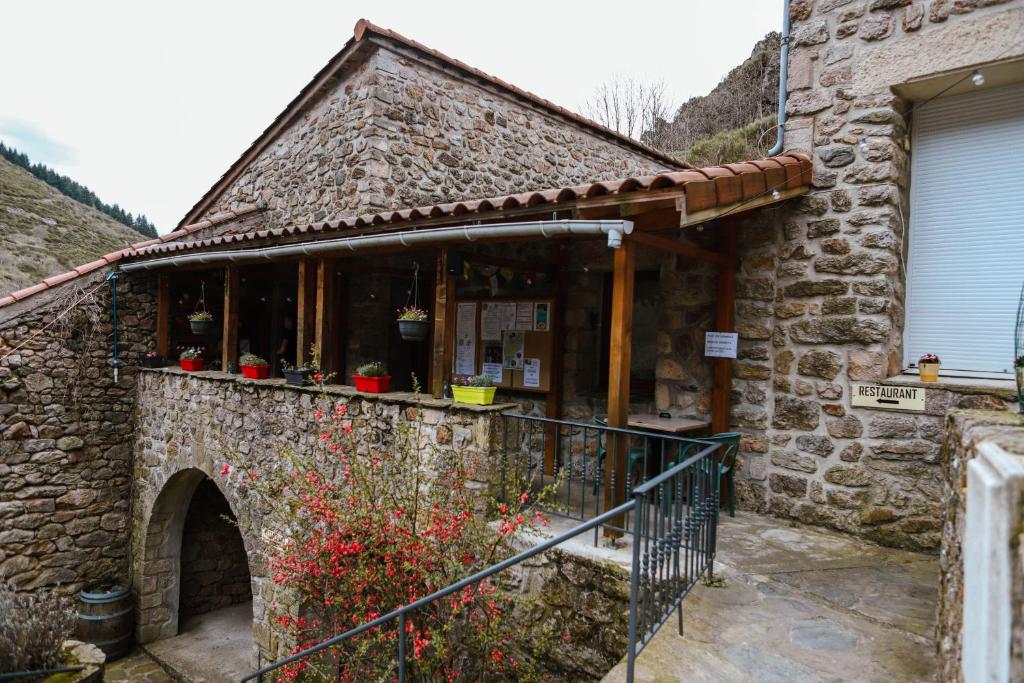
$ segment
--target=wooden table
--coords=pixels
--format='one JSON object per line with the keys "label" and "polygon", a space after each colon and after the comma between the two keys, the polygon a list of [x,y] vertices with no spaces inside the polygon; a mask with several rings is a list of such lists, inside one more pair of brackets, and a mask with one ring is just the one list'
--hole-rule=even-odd
{"label": "wooden table", "polygon": [[682,434],[695,431],[701,431],[710,428],[711,422],[691,418],[679,417],[664,418],[656,414],[630,414],[628,420],[628,427],[635,429],[654,431],[672,434]]}

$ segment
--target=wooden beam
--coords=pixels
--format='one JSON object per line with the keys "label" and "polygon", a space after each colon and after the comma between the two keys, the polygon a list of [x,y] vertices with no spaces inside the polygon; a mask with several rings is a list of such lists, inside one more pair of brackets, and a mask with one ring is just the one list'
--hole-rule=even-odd
{"label": "wooden beam", "polygon": [[299,261],[297,275],[297,292],[296,337],[295,362],[298,367],[308,360],[309,348],[314,342],[316,322],[317,271],[318,265],[315,259],[306,258]]}
{"label": "wooden beam", "polygon": [[[545,414],[547,418],[558,419],[562,418],[562,377],[564,370],[564,328],[567,282],[567,269],[569,250],[560,248],[556,258],[557,270],[555,285],[554,310],[551,319],[551,332],[553,340],[549,389],[545,404]],[[545,474],[552,477],[555,472],[555,460],[559,451],[560,431],[555,425],[550,425],[546,428],[545,451]]]}
{"label": "wooden beam", "polygon": [[157,299],[155,352],[166,362],[170,362],[168,356],[170,345],[170,291],[169,274],[162,272],[157,275]]}
{"label": "wooden beam", "polygon": [[729,218],[766,206],[779,203],[806,194],[810,189],[807,185],[798,188],[785,190],[779,188],[779,197],[775,198],[769,193],[761,196],[687,214],[685,208],[685,197],[679,198],[676,203],[676,208],[681,213],[679,227],[686,227],[722,218]]}
{"label": "wooden beam", "polygon": [[222,371],[227,372],[238,368],[238,342],[240,280],[238,266],[229,266],[225,267],[222,350],[221,367]]}
{"label": "wooden beam", "polygon": [[447,248],[442,248],[438,251],[433,316],[433,334],[431,356],[430,387],[431,394],[436,398],[442,398],[444,391],[444,384],[450,376],[452,366],[456,308],[455,298],[456,276],[448,273],[450,253]]}
{"label": "wooden beam", "polygon": [[[614,253],[610,327],[608,402],[608,426],[626,428],[628,424],[630,393],[632,329],[635,277],[635,244],[628,237]],[[608,510],[625,502],[625,486],[629,437],[608,434],[605,468],[604,495],[604,510]],[[621,532],[605,529],[604,536],[621,537]],[[617,520],[612,523],[620,528],[623,521]]]}
{"label": "wooden beam", "polygon": [[324,373],[338,372],[336,365],[337,355],[334,350],[337,343],[335,336],[336,275],[334,258],[320,258],[317,263],[316,284],[316,294],[315,341],[321,358],[320,363]]}
{"label": "wooden beam", "polygon": [[[737,257],[737,217],[730,216],[722,221],[720,228],[720,252],[722,256],[722,262],[718,273],[715,330],[719,332],[735,332],[736,265]],[[713,365],[712,427],[715,433],[729,431],[731,406],[732,358],[714,358]]]}
{"label": "wooden beam", "polygon": [[685,257],[715,263],[721,263],[722,259],[721,253],[701,248],[691,244],[676,241],[649,233],[634,231],[626,239],[645,246],[681,255]]}

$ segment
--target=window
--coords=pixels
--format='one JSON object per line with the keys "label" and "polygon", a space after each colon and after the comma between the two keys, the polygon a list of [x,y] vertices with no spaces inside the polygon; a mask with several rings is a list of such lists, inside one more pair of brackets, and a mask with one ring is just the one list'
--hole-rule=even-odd
{"label": "window", "polygon": [[1001,377],[1012,373],[1015,314],[1024,276],[1024,163],[1020,162],[1024,144],[1024,85],[1015,85],[935,100],[916,113],[913,134],[905,343],[906,365],[914,366],[922,353],[936,353],[942,358],[943,370],[978,376]]}

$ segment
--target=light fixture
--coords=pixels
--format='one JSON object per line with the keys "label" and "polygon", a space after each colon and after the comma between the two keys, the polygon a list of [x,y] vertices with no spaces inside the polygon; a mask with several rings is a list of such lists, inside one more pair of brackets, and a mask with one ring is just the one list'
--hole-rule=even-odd
{"label": "light fixture", "polygon": [[859,144],[859,149],[862,154],[867,154],[869,151],[869,147],[867,137],[861,137]]}
{"label": "light fixture", "polygon": [[985,78],[979,69],[975,69],[972,73],[971,78],[974,85],[979,87],[985,84]]}

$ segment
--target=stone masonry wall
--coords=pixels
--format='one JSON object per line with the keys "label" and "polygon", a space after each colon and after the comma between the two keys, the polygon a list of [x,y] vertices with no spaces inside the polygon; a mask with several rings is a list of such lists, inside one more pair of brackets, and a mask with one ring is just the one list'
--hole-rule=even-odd
{"label": "stone masonry wall", "polygon": [[[281,450],[310,448],[317,439],[313,413],[317,407],[331,410],[327,402],[345,403],[358,441],[368,446],[388,443],[416,404],[422,409],[429,440],[443,451],[456,450],[466,457],[478,457],[486,464],[496,407],[448,409],[448,403],[393,394],[370,398],[343,387],[328,386],[326,400],[316,390],[285,386],[282,381],[253,381],[217,372],[185,373],[173,367],[143,372],[138,387],[138,428],[134,455],[131,565],[133,585],[139,596],[138,636],[143,643],[177,633],[182,529],[189,499],[201,482],[213,480],[236,517],[248,560],[252,586],[255,640],[263,658],[284,654],[289,644],[279,641],[269,627],[267,607],[276,597],[287,606],[287,596],[275,596],[262,550],[261,539],[273,537],[274,530],[265,527],[258,505],[248,497],[236,470],[223,477],[221,471],[227,452],[234,452],[252,460],[258,469],[274,468]],[[479,467],[476,486],[485,489],[489,473],[486,467]]]}
{"label": "stone masonry wall", "polygon": [[76,592],[89,582],[111,577],[125,580],[127,563],[131,444],[137,363],[152,338],[152,280],[147,277],[120,277],[118,285],[121,372],[119,382],[113,380],[111,292],[102,272],[39,294],[23,302],[0,309],[0,574],[25,589],[61,584],[61,591]]}
{"label": "stone masonry wall", "polygon": [[[908,216],[909,158],[906,146],[908,105],[892,89],[910,81],[1008,56],[1024,27],[1024,1],[794,0],[785,149],[812,154],[814,192],[782,209],[759,212],[740,232],[742,268],[738,288],[737,324],[742,340],[735,375],[733,424],[745,432],[738,494],[746,507],[863,535],[883,543],[921,549],[938,548],[942,520],[940,452],[944,414],[953,407],[1008,409],[1006,392],[965,387],[931,387],[925,414],[904,414],[851,408],[850,382],[883,380],[901,372],[904,307],[905,222]],[[867,138],[867,150],[859,150],[860,138]]]}
{"label": "stone masonry wall", "polygon": [[[665,165],[624,144],[614,143],[487,87],[462,79],[424,61],[413,61],[381,47],[334,90],[328,93],[255,159],[238,180],[205,212],[205,216],[258,203],[268,208],[261,216],[266,227],[309,223],[389,209],[396,209],[650,173]],[[203,237],[233,231],[230,223],[203,233]]]}

